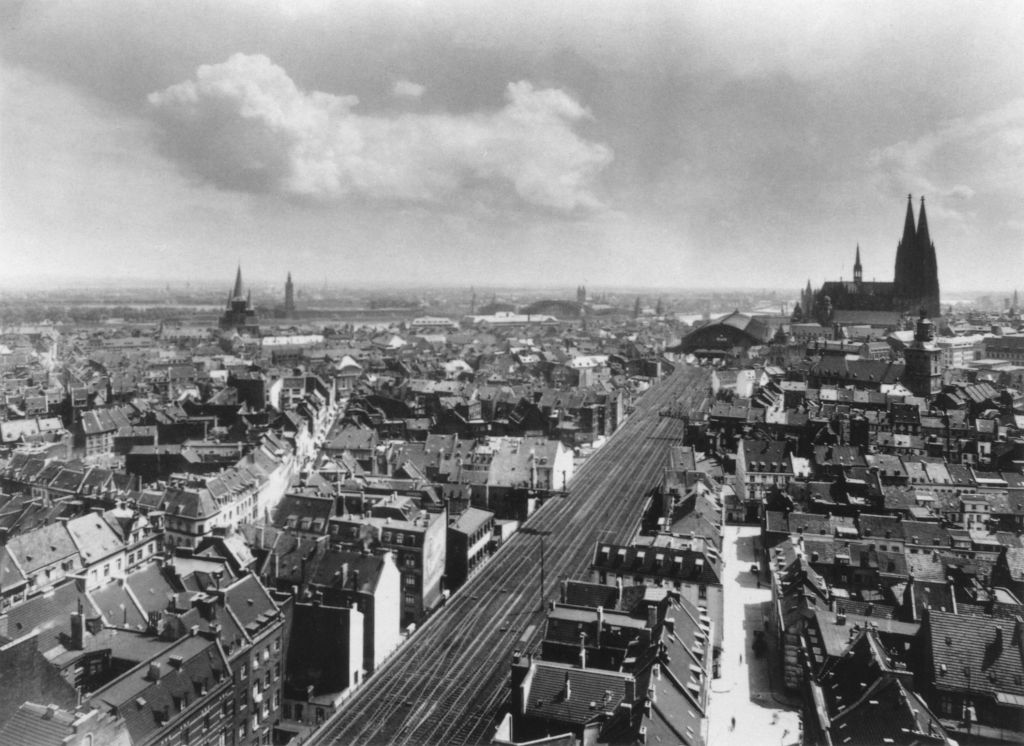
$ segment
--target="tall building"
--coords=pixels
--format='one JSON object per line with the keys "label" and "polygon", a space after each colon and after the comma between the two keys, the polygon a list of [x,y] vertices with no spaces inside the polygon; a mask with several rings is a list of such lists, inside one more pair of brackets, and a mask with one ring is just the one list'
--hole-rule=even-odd
{"label": "tall building", "polygon": [[287,276],[285,287],[284,311],[286,316],[291,316],[295,313],[294,288],[291,273],[289,272]]}
{"label": "tall building", "polygon": [[244,290],[240,265],[237,270],[234,286],[228,296],[224,314],[220,318],[219,325],[222,330],[237,330],[242,333],[259,334],[258,318],[251,302],[251,289],[247,294]]}
{"label": "tall building", "polygon": [[914,340],[904,352],[905,367],[904,380],[906,385],[916,396],[931,397],[941,392],[942,382],[941,350],[935,342],[934,325],[927,316],[926,309],[922,308],[916,328]]}
{"label": "tall building", "polygon": [[801,294],[800,304],[805,316],[815,318],[821,323],[866,323],[877,322],[881,316],[894,323],[902,316],[911,316],[923,308],[931,318],[940,316],[940,295],[935,247],[931,241],[923,196],[916,226],[912,205],[912,199],[909,194],[902,238],[897,247],[894,278],[892,282],[865,281],[859,244],[856,249],[853,280],[826,281],[816,292],[809,283]]}

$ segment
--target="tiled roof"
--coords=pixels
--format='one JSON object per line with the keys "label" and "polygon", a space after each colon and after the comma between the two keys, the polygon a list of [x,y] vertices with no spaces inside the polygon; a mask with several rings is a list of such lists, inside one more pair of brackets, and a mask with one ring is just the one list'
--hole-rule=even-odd
{"label": "tiled roof", "polygon": [[250,574],[245,576],[232,585],[225,589],[225,603],[249,634],[256,634],[272,618],[276,618],[280,612],[266,589],[255,576]]}
{"label": "tiled roof", "polygon": [[35,630],[40,630],[39,649],[45,652],[58,642],[58,633],[64,631],[68,620],[82,598],[75,581],[67,581],[59,585],[51,592],[33,597],[21,604],[12,607],[7,611],[9,634],[15,637],[30,633]]}
{"label": "tiled roof", "polygon": [[557,662],[535,661],[528,691],[524,692],[526,715],[566,724],[581,725],[599,718],[606,712],[613,712],[623,702],[632,703],[635,696],[635,681],[633,675],[610,671],[578,668]]}
{"label": "tiled roof", "polygon": [[8,541],[7,546],[12,556],[16,559],[21,570],[28,575],[45,566],[66,560],[79,553],[63,523],[52,523],[13,537]]}
{"label": "tiled roof", "polygon": [[103,616],[105,623],[112,626],[129,627],[136,629],[144,629],[148,623],[146,618],[121,582],[112,582],[88,594],[93,604]]}
{"label": "tiled roof", "polygon": [[938,690],[969,690],[994,696],[997,692],[1024,698],[1024,685],[1021,678],[1024,674],[1024,631],[1019,623],[1012,620],[960,615],[931,609],[927,613],[928,643],[930,647],[933,666],[930,676]]}
{"label": "tiled roof", "polygon": [[[133,743],[143,742],[161,727],[161,717],[165,712],[171,722],[180,716],[187,717],[209,703],[211,695],[215,692],[219,695],[218,684],[229,685],[230,673],[228,663],[216,641],[197,635],[186,637],[152,660],[143,663],[91,695],[87,702],[99,708],[115,710],[124,718]],[[150,663],[158,664],[160,672],[159,679],[150,675]],[[203,691],[210,693],[204,697]]]}
{"label": "tiled roof", "polygon": [[103,559],[119,551],[123,551],[125,545],[116,533],[100,514],[90,513],[68,521],[66,525],[67,531],[82,557],[83,564],[88,565]]}
{"label": "tiled roof", "polygon": [[73,713],[53,706],[25,702],[0,729],[0,743],[22,746],[57,746],[76,733],[73,724],[77,717]]}
{"label": "tiled roof", "polygon": [[169,595],[176,593],[177,589],[165,575],[161,567],[155,563],[150,563],[143,568],[128,575],[125,579],[126,584],[147,614],[150,612],[161,611],[167,607]]}

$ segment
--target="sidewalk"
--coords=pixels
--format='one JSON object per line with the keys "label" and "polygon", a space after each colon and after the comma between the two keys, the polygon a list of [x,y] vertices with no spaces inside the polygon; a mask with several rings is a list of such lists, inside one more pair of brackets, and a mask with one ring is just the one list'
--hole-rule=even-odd
{"label": "sidewalk", "polygon": [[800,743],[799,700],[787,695],[781,686],[775,687],[781,676],[777,663],[776,650],[760,658],[753,655],[754,631],[764,629],[763,616],[768,610],[772,593],[768,587],[757,588],[757,577],[749,571],[756,558],[754,547],[759,538],[759,527],[726,525],[724,531],[723,557],[724,563],[724,612],[723,649],[720,663],[721,677],[713,681],[709,707],[709,743],[715,746],[723,744],[763,744],[767,746],[791,745]]}

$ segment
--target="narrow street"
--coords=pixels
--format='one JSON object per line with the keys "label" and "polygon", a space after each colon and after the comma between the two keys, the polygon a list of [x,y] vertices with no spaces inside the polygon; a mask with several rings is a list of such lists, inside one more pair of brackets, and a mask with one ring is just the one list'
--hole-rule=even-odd
{"label": "narrow street", "polygon": [[769,746],[785,746],[800,743],[799,699],[787,695],[781,685],[777,654],[773,649],[759,657],[753,653],[754,632],[765,629],[765,618],[770,612],[771,593],[766,581],[757,586],[758,576],[750,571],[756,560],[755,544],[759,539],[759,527],[727,525],[724,529],[723,559],[725,564],[724,591],[724,625],[721,677],[713,681],[709,709],[709,743],[715,746],[723,744],[755,744]]}

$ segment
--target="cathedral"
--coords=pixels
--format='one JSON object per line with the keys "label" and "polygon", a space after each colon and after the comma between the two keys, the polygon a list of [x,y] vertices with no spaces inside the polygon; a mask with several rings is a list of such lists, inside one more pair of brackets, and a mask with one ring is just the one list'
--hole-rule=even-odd
{"label": "cathedral", "polygon": [[809,281],[801,296],[802,314],[823,324],[840,323],[864,323],[877,322],[883,317],[887,318],[895,325],[901,317],[915,317],[923,308],[932,319],[940,315],[940,295],[935,248],[929,233],[923,196],[915,226],[912,199],[909,194],[903,235],[897,247],[894,280],[890,282],[864,282],[859,245],[857,247],[852,281],[827,281],[817,291],[813,290]]}

